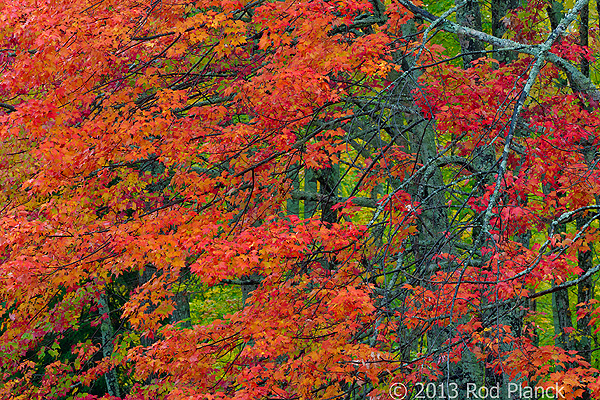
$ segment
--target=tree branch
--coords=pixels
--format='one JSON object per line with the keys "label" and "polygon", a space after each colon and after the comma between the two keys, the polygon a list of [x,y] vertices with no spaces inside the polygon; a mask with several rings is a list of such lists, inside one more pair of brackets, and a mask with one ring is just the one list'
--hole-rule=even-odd
{"label": "tree branch", "polygon": [[0,101],[0,107],[9,110],[9,112],[15,112],[18,110],[13,106],[12,105],[5,103],[1,103]]}
{"label": "tree branch", "polygon": [[329,202],[334,201],[337,203],[341,203],[350,200],[354,205],[367,208],[378,208],[378,200],[362,197],[343,198],[339,197],[333,197],[316,193],[297,190],[292,190],[290,193],[293,199],[298,200],[321,201],[327,201]]}
{"label": "tree branch", "polygon": [[[442,30],[452,33],[461,34],[479,40],[497,47],[501,47],[503,51],[510,51],[527,54],[538,57],[544,45],[528,45],[512,41],[513,40],[499,38],[483,32],[467,27],[458,24],[443,18],[439,18],[433,14],[416,6],[410,0],[398,0],[402,5],[414,14],[419,16],[435,25]],[[546,60],[556,65],[566,73],[573,84],[574,91],[588,94],[591,98],[600,103],[600,92],[587,76],[586,76],[575,66],[568,61],[552,53],[548,52],[545,56]],[[588,0],[579,0],[570,12],[576,11],[588,2]],[[561,34],[563,30],[559,25],[557,34]]]}

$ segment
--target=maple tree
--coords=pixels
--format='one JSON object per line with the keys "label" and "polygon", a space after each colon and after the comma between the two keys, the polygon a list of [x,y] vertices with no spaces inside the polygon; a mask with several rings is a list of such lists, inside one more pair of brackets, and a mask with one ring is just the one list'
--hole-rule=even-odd
{"label": "maple tree", "polygon": [[[455,390],[464,397],[467,382],[490,387],[500,383],[506,399],[508,384],[566,388],[565,398],[600,398],[598,359],[591,345],[599,328],[600,309],[593,282],[600,268],[597,255],[600,184],[598,137],[600,94],[592,65],[598,46],[587,0],[566,4],[544,1],[440,4],[436,16],[420,3],[403,0],[276,1],[204,0],[184,3],[121,1],[4,0],[0,5],[0,157],[0,398],[240,399],[245,398],[380,398],[397,382],[414,389],[418,383],[436,382],[435,390]],[[243,307],[231,314],[194,321],[189,314],[194,288],[211,289],[225,284],[241,286]],[[553,304],[549,319],[535,307]]]}

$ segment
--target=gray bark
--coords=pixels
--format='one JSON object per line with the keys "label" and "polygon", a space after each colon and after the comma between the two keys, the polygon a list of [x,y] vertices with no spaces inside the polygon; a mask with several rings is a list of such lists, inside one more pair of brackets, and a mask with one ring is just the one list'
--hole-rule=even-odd
{"label": "gray bark", "polygon": [[[304,186],[304,190],[308,192],[317,193],[317,180],[315,171],[311,169],[305,169]],[[310,200],[306,200],[304,203],[304,219],[309,218],[313,216],[317,208],[317,202]]]}
{"label": "gray bark", "polygon": [[554,332],[556,336],[555,345],[566,350],[570,350],[574,349],[574,344],[569,334],[564,330],[573,327],[571,317],[571,312],[569,302],[569,294],[568,289],[563,289],[553,292],[552,298],[553,312]]}
{"label": "gray bark", "polygon": [[[482,21],[479,3],[477,0],[467,0],[463,7],[459,7],[457,11],[457,23],[461,25],[469,27],[473,29],[481,31],[482,29]],[[457,35],[460,44],[463,60],[464,68],[468,68],[471,66],[471,62],[482,56],[483,54],[484,47],[481,41],[460,33]],[[462,3],[459,1],[455,1],[455,3]]]}
{"label": "gray bark", "polygon": [[[292,191],[298,191],[300,187],[299,171],[297,163],[295,164],[288,173],[288,177],[292,182]],[[289,215],[293,215],[300,216],[300,203],[299,199],[293,197],[287,201],[287,212]]]}
{"label": "gray bark", "polygon": [[[579,30],[580,42],[579,40],[581,46],[588,47],[589,43],[589,4],[586,4],[580,13],[580,21]],[[590,78],[590,66],[588,60],[582,57],[580,67],[582,72],[586,77]]]}
{"label": "gray bark", "polygon": [[170,321],[173,325],[177,324],[181,328],[191,328],[190,296],[187,290],[188,281],[189,281],[191,273],[190,269],[186,267],[180,271],[180,274],[175,288],[173,288],[174,294],[173,293],[174,306],[175,308],[170,317]]}
{"label": "gray bark", "polygon": [[[101,322],[102,354],[104,359],[110,359],[114,351],[114,347],[113,343],[114,337],[114,331],[110,316],[110,309],[105,294],[101,293],[98,300],[99,311],[102,319]],[[120,388],[116,372],[113,368],[105,373],[105,379],[108,395],[116,397],[120,397]]]}

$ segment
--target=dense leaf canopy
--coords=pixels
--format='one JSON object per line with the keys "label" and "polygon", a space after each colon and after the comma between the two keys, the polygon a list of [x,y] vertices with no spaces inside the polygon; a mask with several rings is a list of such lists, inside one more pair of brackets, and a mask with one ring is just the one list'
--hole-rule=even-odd
{"label": "dense leaf canopy", "polygon": [[403,383],[413,395],[424,385],[464,396],[469,384],[501,388],[506,399],[514,387],[564,388],[565,399],[600,398],[596,339],[599,311],[594,279],[599,275],[600,170],[599,158],[600,95],[594,63],[598,45],[597,14],[586,1],[478,1],[434,2],[429,6],[407,0],[220,0],[179,2],[123,0],[2,0],[0,12],[0,398],[47,399],[77,398],[170,399],[400,399],[394,389]]}

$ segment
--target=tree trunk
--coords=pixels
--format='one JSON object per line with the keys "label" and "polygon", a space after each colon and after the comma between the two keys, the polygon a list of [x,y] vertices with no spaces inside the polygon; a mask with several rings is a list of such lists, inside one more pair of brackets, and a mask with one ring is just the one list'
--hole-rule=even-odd
{"label": "tree trunk", "polygon": [[[463,26],[482,31],[482,21],[479,4],[477,0],[467,0],[464,6],[457,10],[457,23]],[[458,39],[460,44],[463,61],[463,65],[465,69],[469,68],[471,66],[471,62],[483,56],[484,45],[480,41],[473,39],[461,34],[458,34]],[[455,3],[459,3],[457,0]]]}
{"label": "tree trunk", "polygon": [[[317,182],[316,173],[314,170],[307,168],[309,169],[305,169],[304,186],[304,191],[311,193],[317,193]],[[304,217],[305,219],[309,218],[313,216],[316,210],[317,206],[317,202],[310,200],[304,200]]]}
{"label": "tree trunk", "polygon": [[[515,9],[520,5],[518,0],[492,0],[491,5],[492,31],[492,35],[501,38],[503,37],[506,31],[506,27],[503,20],[509,11]],[[500,63],[506,63],[515,59],[515,54],[505,51],[501,52],[497,51],[500,47],[495,45],[494,48],[494,56]]]}
{"label": "tree trunk", "polygon": [[[580,356],[590,364],[592,360],[592,350],[591,345],[592,333],[590,323],[590,313],[586,313],[577,319],[577,331],[579,339],[579,344],[578,348]],[[589,304],[593,294],[593,284],[591,276],[578,283],[577,303]],[[582,275],[592,268],[592,259],[593,257],[591,249],[586,251],[582,250],[578,250],[578,264],[582,271]],[[581,400],[590,400],[590,390],[586,390],[582,396],[577,398]],[[587,222],[584,218],[577,218],[577,228],[582,229],[583,225]],[[592,242],[587,244],[593,246]]]}
{"label": "tree trunk", "polygon": [[[589,43],[589,4],[586,4],[582,10],[580,14],[580,23],[579,30],[580,42],[579,40],[581,46],[588,47]],[[585,76],[590,77],[590,70],[589,61],[584,57],[582,57],[581,62],[581,71]]]}
{"label": "tree trunk", "polygon": [[191,274],[189,267],[187,267],[180,270],[178,280],[174,289],[173,287],[173,296],[175,309],[170,317],[170,321],[173,325],[177,324],[180,328],[191,328],[192,326],[191,321],[190,302],[190,296],[187,290],[187,287]]}
{"label": "tree trunk", "polygon": [[[110,359],[114,351],[113,341],[114,339],[114,331],[110,315],[110,310],[106,296],[103,292],[98,299],[99,311],[102,319],[101,322],[102,354],[104,359]],[[108,396],[120,397],[120,388],[115,368],[104,373]]]}

